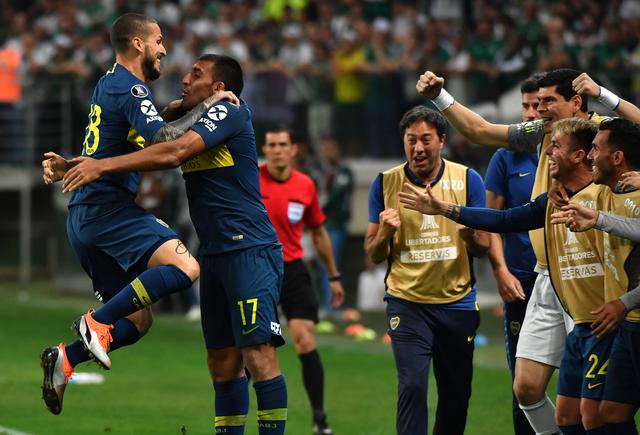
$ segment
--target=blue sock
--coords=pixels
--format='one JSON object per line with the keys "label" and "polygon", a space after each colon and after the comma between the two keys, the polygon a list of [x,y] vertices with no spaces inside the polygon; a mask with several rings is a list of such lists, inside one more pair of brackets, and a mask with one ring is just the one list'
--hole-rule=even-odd
{"label": "blue sock", "polygon": [[605,426],[601,426],[601,427],[589,429],[590,430],[586,430],[586,434],[589,435],[606,435]]}
{"label": "blue sock", "polygon": [[104,324],[111,324],[124,317],[152,304],[161,298],[168,295],[185,289],[192,285],[191,279],[181,270],[174,266],[158,266],[146,270],[135,279],[98,310],[93,313],[92,317],[97,321]]}
{"label": "blue sock", "polygon": [[582,424],[582,423],[572,425],[568,426],[559,426],[560,430],[563,435],[586,435],[586,432]]}
{"label": "blue sock", "polygon": [[119,348],[130,345],[138,341],[141,336],[133,322],[126,318],[122,318],[115,322],[114,327],[111,331],[112,341],[109,347],[109,351],[111,352]]}
{"label": "blue sock", "polygon": [[214,382],[215,400],[215,433],[223,433],[231,435],[243,435],[248,412],[249,404],[248,379],[244,376],[231,381],[223,382]]}
{"label": "blue sock", "polygon": [[[134,343],[140,339],[140,334],[136,327],[129,319],[123,318],[114,323],[114,327],[111,331],[111,333],[113,340],[110,346],[110,352],[115,350],[121,347],[129,345]],[[73,367],[83,362],[89,361],[91,358],[89,354],[80,340],[77,340],[66,346],[65,351],[70,364]]]}
{"label": "blue sock", "polygon": [[75,340],[73,343],[66,345],[65,350],[69,363],[73,367],[83,362],[89,361],[91,358],[89,354],[86,350],[81,340]]}
{"label": "blue sock", "polygon": [[609,424],[605,424],[605,433],[609,435],[639,435],[636,426],[635,421],[632,420],[627,422],[621,423]]}
{"label": "blue sock", "polygon": [[284,433],[287,416],[287,391],[284,376],[280,375],[272,379],[258,382],[254,382],[253,386],[256,392],[257,402],[258,431],[259,435],[280,435]]}

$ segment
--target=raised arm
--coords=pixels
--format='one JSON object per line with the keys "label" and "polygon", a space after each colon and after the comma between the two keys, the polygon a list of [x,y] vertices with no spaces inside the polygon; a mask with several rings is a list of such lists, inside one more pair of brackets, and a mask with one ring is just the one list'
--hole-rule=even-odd
{"label": "raised arm", "polygon": [[633,104],[619,97],[604,87],[599,85],[586,73],[582,73],[572,83],[574,89],[578,94],[590,96],[596,99],[610,110],[614,111],[619,116],[630,120],[636,123],[640,123],[640,108]]}
{"label": "raised arm", "polygon": [[443,88],[444,84],[444,78],[436,76],[433,72],[427,71],[420,76],[416,86],[417,91],[423,96],[431,100],[438,109],[447,119],[455,129],[472,142],[484,145],[503,146],[508,146],[508,134],[509,126],[504,124],[494,124],[489,122],[479,115],[453,99],[453,97]]}

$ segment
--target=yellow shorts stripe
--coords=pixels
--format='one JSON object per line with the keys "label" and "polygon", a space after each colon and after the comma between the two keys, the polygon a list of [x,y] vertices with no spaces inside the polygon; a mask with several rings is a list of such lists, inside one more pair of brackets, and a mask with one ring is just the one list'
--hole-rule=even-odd
{"label": "yellow shorts stripe", "polygon": [[287,408],[278,408],[276,409],[258,410],[257,415],[258,421],[287,421]]}
{"label": "yellow shorts stripe", "polygon": [[145,307],[149,306],[153,304],[142,282],[136,277],[131,283],[134,290],[137,295],[141,305]]}
{"label": "yellow shorts stripe", "polygon": [[244,426],[247,419],[247,415],[235,415],[231,416],[215,416],[215,427],[232,426]]}

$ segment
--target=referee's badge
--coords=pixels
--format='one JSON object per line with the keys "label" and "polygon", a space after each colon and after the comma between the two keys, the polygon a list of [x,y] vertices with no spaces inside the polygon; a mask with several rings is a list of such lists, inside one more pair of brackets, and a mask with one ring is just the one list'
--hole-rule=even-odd
{"label": "referee's badge", "polygon": [[513,335],[518,335],[520,331],[521,327],[521,326],[520,322],[515,321],[511,321],[510,324],[510,330]]}
{"label": "referee's badge", "polygon": [[289,221],[293,224],[297,224],[301,220],[303,216],[305,207],[304,204],[297,202],[289,202],[288,205],[288,213],[287,213]]}
{"label": "referee's badge", "polygon": [[391,318],[389,323],[390,325],[391,330],[394,330],[399,326],[400,322],[400,317],[398,316],[396,316]]}

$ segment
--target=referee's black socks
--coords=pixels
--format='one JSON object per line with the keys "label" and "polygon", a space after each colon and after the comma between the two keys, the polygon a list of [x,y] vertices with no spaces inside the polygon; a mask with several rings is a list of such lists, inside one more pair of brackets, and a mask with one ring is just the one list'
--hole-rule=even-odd
{"label": "referee's black socks", "polygon": [[322,363],[318,353],[315,349],[313,351],[299,355],[302,366],[302,372],[303,382],[313,410],[314,410],[314,416],[316,412],[320,412],[324,415],[324,372]]}

